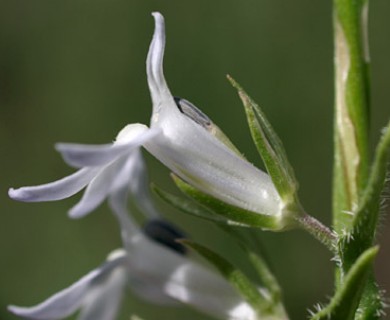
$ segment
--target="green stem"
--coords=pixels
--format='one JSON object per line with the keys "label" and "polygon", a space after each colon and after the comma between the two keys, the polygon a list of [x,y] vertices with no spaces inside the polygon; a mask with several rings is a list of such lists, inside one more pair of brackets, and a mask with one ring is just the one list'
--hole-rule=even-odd
{"label": "green stem", "polygon": [[353,217],[351,213],[355,211],[358,205],[361,193],[366,183],[368,174],[368,152],[369,94],[368,67],[369,59],[367,37],[367,22],[368,0],[334,0],[334,37],[335,59],[335,111],[334,134],[335,149],[333,191],[333,223],[335,230],[339,233],[350,226]]}
{"label": "green stem", "polygon": [[[368,35],[368,0],[333,0],[334,8],[335,86],[335,112],[334,135],[335,148],[333,190],[333,225],[336,232],[342,237],[339,243],[339,254],[342,263],[336,268],[336,285],[339,289],[347,285],[344,275],[355,267],[361,252],[371,245],[375,232],[379,207],[375,200],[381,193],[375,189],[376,195],[369,194],[369,206],[366,205],[367,195],[368,174],[369,168],[368,155],[369,100],[370,94],[368,70],[369,64]],[[355,297],[359,305],[356,319],[379,319],[378,300],[380,303],[379,293],[374,279],[370,276],[369,280],[361,279],[364,289],[361,293],[357,293]]]}
{"label": "green stem", "polygon": [[295,218],[298,223],[300,227],[309,233],[327,247],[331,251],[334,253],[336,252],[336,244],[337,238],[335,234],[329,228],[313,217],[307,214],[304,214]]}

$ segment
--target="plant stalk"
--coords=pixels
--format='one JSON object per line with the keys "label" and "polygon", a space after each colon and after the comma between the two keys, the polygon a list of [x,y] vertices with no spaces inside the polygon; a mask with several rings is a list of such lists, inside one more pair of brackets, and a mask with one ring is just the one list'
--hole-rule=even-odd
{"label": "plant stalk", "polygon": [[329,229],[329,228],[313,217],[307,214],[300,215],[295,218],[298,223],[300,227],[309,233],[327,247],[331,252],[336,253],[337,248],[336,243],[337,245],[337,238],[336,234]]}
{"label": "plant stalk", "polygon": [[335,146],[333,186],[333,225],[336,232],[340,234],[343,230],[348,229],[353,219],[352,213],[357,209],[362,191],[366,185],[368,174],[368,138],[369,116],[369,79],[368,75],[369,55],[367,33],[368,0],[334,0],[333,22],[334,26],[335,74],[335,107],[334,130],[334,142]]}

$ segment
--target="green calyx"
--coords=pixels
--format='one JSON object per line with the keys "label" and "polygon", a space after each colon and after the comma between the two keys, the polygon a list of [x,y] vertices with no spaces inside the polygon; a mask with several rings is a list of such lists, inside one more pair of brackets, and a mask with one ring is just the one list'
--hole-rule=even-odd
{"label": "green calyx", "polygon": [[291,228],[295,223],[293,219],[288,215],[284,215],[281,213],[278,215],[269,215],[247,210],[228,204],[200,191],[187,183],[174,174],[172,174],[173,179],[178,188],[185,194],[210,211],[215,215],[223,217],[231,223],[239,226],[259,228],[266,230],[281,231]]}

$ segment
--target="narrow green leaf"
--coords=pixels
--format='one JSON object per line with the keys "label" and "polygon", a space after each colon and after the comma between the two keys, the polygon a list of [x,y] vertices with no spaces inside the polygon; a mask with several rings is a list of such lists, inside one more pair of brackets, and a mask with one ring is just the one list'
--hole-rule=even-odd
{"label": "narrow green leaf", "polygon": [[187,246],[195,251],[199,254],[215,267],[216,267],[221,274],[231,283],[251,306],[262,314],[272,312],[271,307],[272,306],[260,293],[254,284],[249,280],[245,274],[236,268],[229,262],[221,256],[209,249],[201,245],[189,240],[180,240],[181,243]]}
{"label": "narrow green leaf", "polygon": [[371,270],[373,261],[378,252],[379,247],[373,247],[366,250],[356,261],[344,278],[342,284],[338,289],[327,307],[326,307],[320,311],[311,318],[313,320],[326,320],[330,319],[335,320],[353,320],[364,288],[366,283],[366,279]]}
{"label": "narrow green leaf", "polygon": [[239,96],[243,103],[246,113],[252,137],[254,141],[258,151],[261,156],[269,174],[279,194],[286,203],[295,202],[297,201],[296,192],[297,194],[298,184],[294,172],[288,160],[284,147],[282,143],[261,109],[232,77],[228,76],[228,79],[231,83],[238,91]]}
{"label": "narrow green leaf", "polygon": [[288,217],[278,217],[249,211],[227,204],[211,196],[201,192],[197,189],[188,184],[172,173],[173,179],[178,188],[185,194],[216,214],[222,216],[226,219],[233,222],[238,226],[256,227],[268,230],[280,231],[286,228],[286,226],[291,227],[294,222],[289,220],[287,221]]}

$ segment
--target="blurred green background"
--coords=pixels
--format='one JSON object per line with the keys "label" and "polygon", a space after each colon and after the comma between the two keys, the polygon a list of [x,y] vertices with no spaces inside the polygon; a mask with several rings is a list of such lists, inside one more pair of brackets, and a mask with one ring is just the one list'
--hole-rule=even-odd
{"label": "blurred green background", "polygon": [[[5,311],[6,304],[30,305],[35,304],[71,283],[101,263],[110,251],[121,245],[116,223],[105,204],[86,218],[75,222],[67,218],[66,211],[76,202],[79,195],[67,200],[53,203],[27,204],[11,201],[6,194],[10,186],[34,185],[54,180],[72,172],[53,149],[54,142],[108,143],[125,124],[135,122],[148,123],[151,112],[151,105],[146,83],[145,60],[153,29],[152,11],[161,11],[166,18],[167,38],[165,74],[172,92],[193,102],[212,118],[252,162],[261,166],[248,131],[242,107],[235,92],[224,78],[227,73],[233,75],[262,106],[282,138],[301,185],[300,193],[306,210],[326,223],[330,224],[330,196],[332,153],[332,110],[333,102],[331,1],[295,0],[249,0],[243,1],[225,0],[171,1],[143,0],[0,0],[0,144],[1,148],[0,199],[1,211],[0,236],[0,320],[16,319]],[[332,268],[331,255],[311,237],[298,230],[277,234],[257,231],[266,248],[272,266],[284,289],[284,299],[292,319],[304,319],[314,303],[325,300],[332,292]],[[377,141],[380,128],[386,123],[390,113],[390,19],[390,1],[376,0],[371,3],[370,25],[372,68],[372,142]],[[221,252],[231,252],[232,242],[210,224],[180,214],[158,201],[166,216],[185,228],[196,239]],[[127,319],[130,312],[138,313],[148,319],[209,319],[186,308],[174,309],[150,306],[129,295],[120,319]],[[383,246],[376,268],[381,287],[390,288],[389,221],[384,221],[379,238]],[[151,178],[161,186],[174,190],[167,171],[153,157],[147,156]],[[238,253],[230,258],[243,267]]]}

